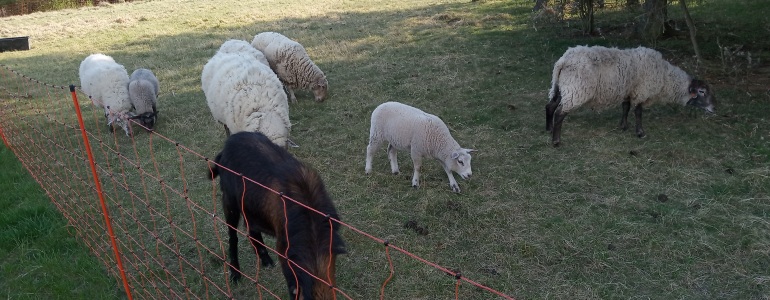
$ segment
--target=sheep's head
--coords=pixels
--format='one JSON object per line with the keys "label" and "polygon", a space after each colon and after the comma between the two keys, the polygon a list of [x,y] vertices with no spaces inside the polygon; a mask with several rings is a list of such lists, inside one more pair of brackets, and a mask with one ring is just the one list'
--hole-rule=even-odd
{"label": "sheep's head", "polygon": [[317,80],[317,81],[313,83],[312,91],[315,97],[315,102],[320,102],[324,101],[327,95],[328,83],[327,78],[323,77]]}
{"label": "sheep's head", "polygon": [[108,123],[107,121],[107,125],[111,128],[116,125],[123,129],[128,137],[130,136],[131,130],[128,119],[130,116],[125,113],[109,113],[106,115]]}
{"label": "sheep's head", "polygon": [[157,119],[157,111],[153,111],[155,112],[147,112],[142,114],[136,115],[129,117],[129,119],[133,119],[134,120],[138,123],[143,126],[149,131],[153,129],[154,129],[154,125]]}
{"label": "sheep's head", "polygon": [[710,113],[714,113],[715,109],[714,107],[715,99],[709,86],[704,81],[693,79],[689,87],[689,92],[690,98],[687,102],[688,105],[692,105],[703,109]]}
{"label": "sheep's head", "polygon": [[459,175],[464,179],[468,178],[472,175],[471,162],[472,157],[470,153],[477,151],[473,149],[465,149],[463,148],[454,152],[450,155],[448,165],[452,171],[456,172]]}
{"label": "sheep's head", "polygon": [[241,129],[234,128],[230,128],[230,130],[236,130],[233,133],[241,131],[254,132],[259,132],[263,134],[267,137],[274,143],[285,149],[291,146],[294,142],[289,143],[289,137],[291,128],[291,124],[285,123],[283,118],[276,112],[254,112],[246,118],[244,122],[245,126]]}

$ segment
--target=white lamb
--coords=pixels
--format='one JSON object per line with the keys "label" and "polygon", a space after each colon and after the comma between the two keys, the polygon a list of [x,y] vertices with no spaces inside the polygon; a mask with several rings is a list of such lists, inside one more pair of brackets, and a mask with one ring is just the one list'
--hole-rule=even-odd
{"label": "white lamb", "polygon": [[395,174],[399,173],[396,150],[410,150],[414,168],[414,172],[412,180],[412,186],[419,187],[420,168],[422,164],[422,157],[427,156],[437,159],[441,164],[448,177],[450,186],[453,191],[459,193],[460,189],[452,173],[457,172],[464,180],[472,175],[470,153],[477,150],[462,148],[451,135],[445,123],[438,117],[413,107],[397,102],[387,102],[380,105],[372,112],[369,142],[367,149],[365,170],[367,175],[371,172],[373,155],[379,148],[384,141],[389,143],[387,150],[392,172]]}
{"label": "white lamb", "polygon": [[134,110],[135,116],[130,118],[137,119],[140,124],[150,130],[152,130],[157,120],[157,97],[159,93],[159,82],[153,72],[147,69],[137,69],[131,74],[128,88],[129,98]]}
{"label": "white lamb", "polygon": [[[287,98],[280,81],[273,71],[265,64],[260,62],[255,54],[257,51],[247,41],[229,40],[224,43],[219,50],[204,66],[201,77],[202,87],[213,118],[224,125],[227,135],[241,131],[260,132],[267,136],[271,141],[283,147],[290,145],[289,136],[291,125],[289,119]],[[249,50],[242,47],[245,43]],[[243,51],[234,51],[240,47]]]}
{"label": "white lamb", "polygon": [[112,57],[102,54],[91,54],[82,61],[79,68],[79,75],[81,83],[81,90],[91,99],[93,104],[98,107],[103,108],[109,126],[115,125],[121,126],[128,136],[131,130],[127,120],[134,115],[130,111],[132,107],[128,94],[128,89],[129,77],[125,68],[116,62]]}
{"label": "white lamb", "polygon": [[302,45],[276,32],[263,32],[256,35],[251,43],[253,47],[264,53],[271,68],[277,74],[279,78],[284,84],[290,99],[294,104],[297,100],[292,89],[299,89],[310,90],[314,93],[315,101],[320,102],[324,100],[326,96],[328,87],[328,82],[325,75],[318,66],[316,66],[310,58]]}
{"label": "white lamb", "polygon": [[713,96],[709,87],[705,82],[693,78],[679,68],[666,61],[658,51],[642,47],[621,50],[616,48],[576,46],[567,50],[554,66],[552,78],[552,86],[549,93],[549,103],[545,106],[546,114],[546,131],[552,131],[552,141],[554,148],[560,144],[561,125],[567,114],[577,108],[585,105],[597,110],[604,109],[622,103],[623,110],[620,126],[623,130],[627,129],[627,118],[630,107],[634,106],[636,121],[636,133],[640,138],[645,135],[642,125],[642,109],[656,102],[678,103],[682,105],[692,105],[713,113]]}

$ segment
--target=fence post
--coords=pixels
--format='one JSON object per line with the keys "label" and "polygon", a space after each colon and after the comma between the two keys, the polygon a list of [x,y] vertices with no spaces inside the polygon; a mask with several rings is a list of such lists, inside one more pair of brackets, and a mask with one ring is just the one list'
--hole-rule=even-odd
{"label": "fence post", "polygon": [[94,180],[96,190],[100,201],[103,214],[110,238],[112,246],[127,297],[129,300],[133,299],[126,275],[123,266],[119,249],[118,249],[107,207],[104,198],[104,196],[95,166],[94,159],[86,132],[74,85],[69,86],[83,139],[85,148]]}

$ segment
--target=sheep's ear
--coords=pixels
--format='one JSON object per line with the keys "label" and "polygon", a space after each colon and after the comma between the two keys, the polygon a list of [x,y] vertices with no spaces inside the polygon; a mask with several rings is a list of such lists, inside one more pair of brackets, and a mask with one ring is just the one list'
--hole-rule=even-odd
{"label": "sheep's ear", "polygon": [[460,155],[460,153],[458,152],[453,152],[450,157],[452,159],[457,159]]}
{"label": "sheep's ear", "polygon": [[470,154],[470,153],[479,151],[475,149],[462,149],[465,151]]}

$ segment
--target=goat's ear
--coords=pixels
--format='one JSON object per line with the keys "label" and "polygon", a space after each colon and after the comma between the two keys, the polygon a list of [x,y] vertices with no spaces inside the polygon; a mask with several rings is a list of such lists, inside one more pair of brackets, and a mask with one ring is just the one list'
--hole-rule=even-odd
{"label": "goat's ear", "polygon": [[337,254],[347,254],[348,252],[346,248],[346,244],[343,242],[341,238],[337,238],[339,239],[335,239],[334,244],[332,251],[332,253]]}
{"label": "goat's ear", "polygon": [[287,139],[287,143],[286,141],[288,147],[293,148],[297,148],[300,146],[294,142],[290,139]]}
{"label": "goat's ear", "polygon": [[[211,181],[219,175],[219,171],[218,166],[212,163],[208,163],[208,165],[210,169],[208,175],[208,177]],[[219,152],[214,160],[214,162],[218,162],[221,158],[222,154],[220,151],[220,154]]]}

